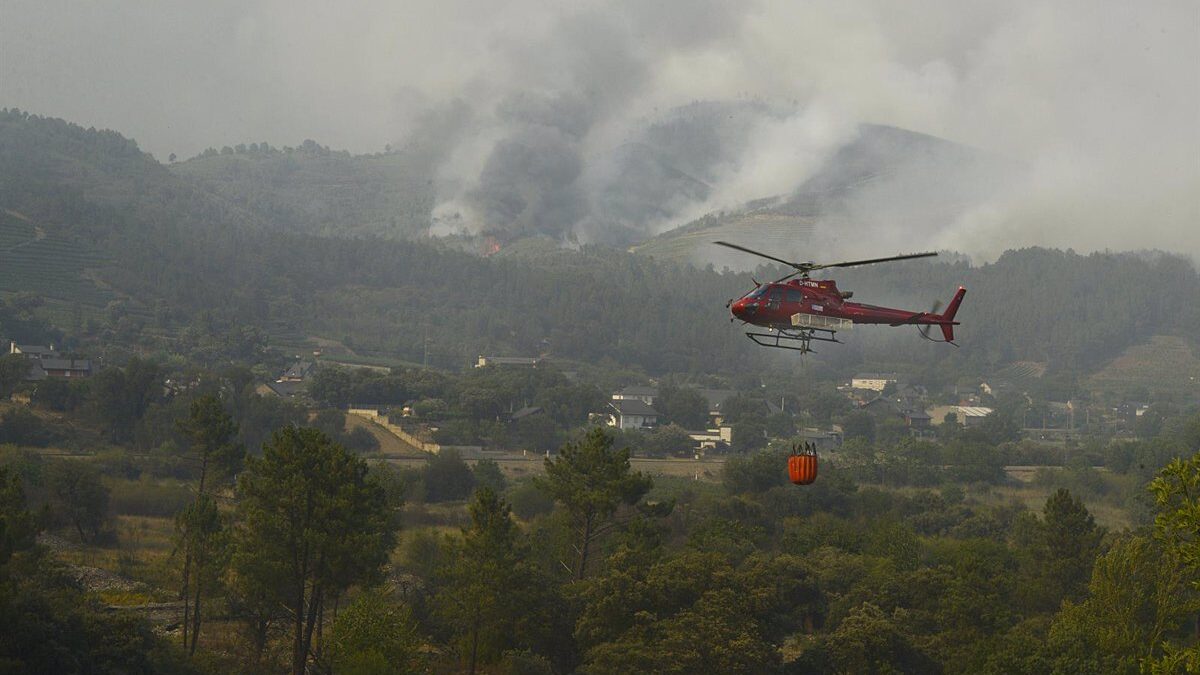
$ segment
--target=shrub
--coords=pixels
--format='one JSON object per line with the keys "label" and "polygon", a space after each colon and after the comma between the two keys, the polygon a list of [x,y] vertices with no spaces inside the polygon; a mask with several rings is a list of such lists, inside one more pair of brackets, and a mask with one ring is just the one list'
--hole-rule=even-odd
{"label": "shrub", "polygon": [[540,515],[550,513],[554,506],[554,500],[542,491],[531,481],[525,481],[514,487],[507,495],[513,513],[522,520],[528,521]]}

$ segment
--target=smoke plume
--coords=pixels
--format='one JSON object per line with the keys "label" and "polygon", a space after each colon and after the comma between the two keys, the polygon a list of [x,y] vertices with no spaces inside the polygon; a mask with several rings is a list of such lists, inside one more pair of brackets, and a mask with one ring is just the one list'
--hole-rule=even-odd
{"label": "smoke plume", "polygon": [[928,164],[880,175],[811,225],[810,245],[832,251],[946,247],[989,258],[1009,247],[1038,244],[1085,249],[1164,248],[1200,255],[1200,5],[1190,1],[993,3],[980,0],[834,1],[735,0],[553,3],[536,0],[395,3],[369,0],[333,5],[311,2],[125,3],[105,0],[92,3],[8,3],[0,13],[0,104],[121,130],[158,156],[193,154],[207,146],[266,140],[278,146],[309,138],[362,153],[397,144],[425,163],[439,195],[431,230],[539,234],[566,240],[628,243],[675,227],[706,213],[733,210],[767,197],[790,203],[833,173],[864,137],[863,123],[903,128],[954,141],[1014,170],[996,171]]}

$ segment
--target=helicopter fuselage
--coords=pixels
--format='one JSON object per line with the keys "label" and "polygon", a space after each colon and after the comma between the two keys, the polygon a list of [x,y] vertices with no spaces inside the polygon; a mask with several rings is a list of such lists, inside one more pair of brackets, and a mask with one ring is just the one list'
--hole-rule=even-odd
{"label": "helicopter fuselage", "polygon": [[960,288],[945,315],[877,306],[847,301],[851,294],[839,291],[835,281],[801,278],[778,283],[763,284],[730,304],[730,310],[734,317],[747,323],[768,328],[791,328],[794,324],[792,317],[797,314],[807,314],[851,321],[856,324],[918,325],[958,325],[952,320],[964,290]]}

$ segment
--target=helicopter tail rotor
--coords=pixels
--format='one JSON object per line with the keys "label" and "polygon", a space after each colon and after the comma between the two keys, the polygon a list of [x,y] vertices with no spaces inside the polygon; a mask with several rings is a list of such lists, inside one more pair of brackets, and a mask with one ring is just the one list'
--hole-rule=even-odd
{"label": "helicopter tail rotor", "polygon": [[[935,341],[930,336],[930,331],[932,324],[925,324],[919,326],[918,330],[925,339]],[[940,300],[934,302],[928,313],[930,315],[936,315],[942,304]]]}

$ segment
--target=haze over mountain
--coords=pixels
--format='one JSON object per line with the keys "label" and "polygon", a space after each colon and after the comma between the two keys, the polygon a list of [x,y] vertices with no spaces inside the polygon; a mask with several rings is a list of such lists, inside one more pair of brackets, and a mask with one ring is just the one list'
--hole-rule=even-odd
{"label": "haze over mountain", "polygon": [[[1158,248],[1200,253],[1199,86],[1200,41],[1194,40],[1200,9],[1192,2],[1001,4],[936,0],[914,3],[671,2],[555,4],[532,0],[499,4],[462,0],[424,5],[365,2],[337,9],[317,3],[212,3],[135,7],[109,1],[80,6],[33,3],[6,6],[0,28],[0,104],[130,133],[159,158],[241,143],[297,145],[305,138],[356,153],[381,151],[387,143],[424,155],[442,230],[516,230],[581,241],[631,240],[759,199],[787,194],[810,177],[866,123],[895,126],[963,143],[1026,166],[1023,176],[964,207],[929,239],[910,242],[991,257],[1012,246],[1039,244],[1088,250]],[[718,147],[691,149],[710,160],[707,177],[642,154],[648,131],[698,101],[754,112],[727,128],[713,127]],[[863,222],[881,222],[897,208],[888,204],[860,204],[848,214]]]}
{"label": "haze over mountain", "polygon": [[[301,351],[332,343],[361,357],[461,368],[481,353],[546,353],[571,362],[635,366],[649,372],[750,372],[802,364],[751,346],[727,319],[723,301],[751,288],[751,274],[719,272],[598,245],[569,248],[547,238],[528,238],[487,257],[457,250],[444,241],[390,232],[390,223],[365,223],[361,232],[321,231],[308,206],[346,189],[364,201],[354,213],[371,215],[389,200],[369,201],[375,182],[341,184],[337,177],[400,165],[403,157],[340,156],[313,145],[284,151],[251,147],[166,168],[118,133],[89,130],[57,120],[8,111],[0,113],[0,295],[32,293],[46,302],[40,314],[62,333],[107,331],[107,343],[175,351],[188,344],[216,345],[215,353],[253,351],[261,342]],[[972,298],[961,309],[963,348],[954,351],[926,342],[907,329],[856,330],[845,347],[822,353],[812,362],[844,371],[879,362],[981,374],[1023,359],[1047,364],[1051,373],[1089,371],[1153,335],[1193,337],[1200,331],[1200,278],[1193,263],[1169,254],[1081,255],[1041,248],[1008,252],[993,264],[975,265],[954,257],[845,271],[837,277],[843,287],[872,302],[920,309],[966,284]],[[828,184],[818,172],[806,188],[764,209],[840,208],[871,192],[874,181],[855,181],[855,158],[870,157],[870,172],[904,177],[903,165],[890,165],[872,152],[898,144],[955,154],[960,147],[891,128],[868,128],[837,163],[840,178]],[[239,191],[209,177],[227,172],[247,178]],[[270,191],[269,169],[301,178]],[[757,269],[758,278],[779,276],[779,267]],[[293,199],[297,185],[325,186],[304,190],[305,199]],[[748,256],[740,262],[748,270],[757,262]]]}

